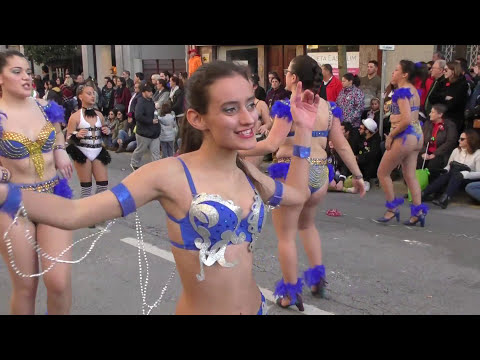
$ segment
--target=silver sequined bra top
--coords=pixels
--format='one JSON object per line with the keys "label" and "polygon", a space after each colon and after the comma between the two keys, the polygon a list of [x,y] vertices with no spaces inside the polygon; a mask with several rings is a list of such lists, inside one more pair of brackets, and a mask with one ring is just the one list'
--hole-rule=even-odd
{"label": "silver sequined bra top", "polygon": [[184,244],[180,244],[170,241],[173,246],[183,249],[199,251],[200,273],[196,275],[199,281],[205,280],[203,265],[212,266],[217,262],[224,267],[233,267],[236,263],[228,263],[225,259],[225,251],[227,246],[231,244],[240,244],[245,241],[250,243],[248,250],[252,251],[255,242],[262,229],[265,218],[265,207],[261,198],[249,178],[247,178],[254,191],[254,201],[250,212],[245,218],[241,219],[242,209],[234,204],[231,200],[225,200],[220,196],[215,194],[197,193],[190,173],[185,163],[178,157],[183,166],[193,197],[189,212],[184,218],[179,220],[167,214],[170,219],[180,225],[181,233]]}

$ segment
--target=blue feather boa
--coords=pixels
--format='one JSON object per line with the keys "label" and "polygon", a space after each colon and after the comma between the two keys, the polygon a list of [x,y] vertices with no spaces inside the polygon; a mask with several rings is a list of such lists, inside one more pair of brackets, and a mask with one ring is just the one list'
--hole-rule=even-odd
{"label": "blue feather boa", "polygon": [[278,117],[281,118],[287,118],[287,121],[290,122],[293,120],[291,113],[290,105],[290,101],[289,99],[286,99],[282,100],[276,101],[272,107],[270,114],[272,118]]}
{"label": "blue feather boa", "polygon": [[47,105],[43,108],[48,118],[51,123],[66,123],[64,114],[65,112],[64,108],[53,101],[49,101]]}
{"label": "blue feather boa", "polygon": [[291,304],[295,304],[297,301],[297,294],[302,294],[303,282],[302,278],[298,278],[298,280],[296,284],[285,283],[283,279],[283,278],[278,282],[277,282],[274,294],[274,296],[282,297],[283,298],[288,296],[291,300]]}
{"label": "blue feather boa", "polygon": [[398,99],[409,99],[413,97],[413,95],[410,90],[410,88],[399,88],[395,90],[393,95],[392,97],[392,101],[396,103]]}
{"label": "blue feather boa", "polygon": [[64,179],[60,179],[60,181],[54,188],[54,194],[62,197],[70,199],[73,197],[73,193],[71,188],[70,187],[66,178],[62,178]]}
{"label": "blue feather boa", "polygon": [[326,273],[324,265],[318,265],[312,268],[311,268],[304,272],[304,277],[306,285],[309,287],[316,285],[320,282],[321,279],[326,277]]}
{"label": "blue feather boa", "polygon": [[274,163],[276,164],[271,164],[268,168],[268,172],[270,177],[274,179],[282,178],[285,179],[288,173],[290,164],[288,163]]}

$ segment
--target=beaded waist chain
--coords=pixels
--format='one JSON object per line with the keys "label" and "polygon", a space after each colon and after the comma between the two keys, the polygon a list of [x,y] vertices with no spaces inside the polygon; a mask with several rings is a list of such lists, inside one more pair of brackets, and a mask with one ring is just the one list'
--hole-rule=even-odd
{"label": "beaded waist chain", "polygon": [[[307,160],[311,165],[322,165],[326,166],[328,163],[327,159],[313,158],[308,157]],[[277,162],[280,163],[289,163],[291,162],[291,158],[289,157],[284,157],[280,158],[277,158]]]}
{"label": "beaded waist chain", "polygon": [[16,183],[17,187],[18,186],[22,189],[32,191],[44,193],[52,193],[54,192],[54,188],[60,181],[59,177],[56,177],[52,179],[44,182],[30,184],[26,184]]}

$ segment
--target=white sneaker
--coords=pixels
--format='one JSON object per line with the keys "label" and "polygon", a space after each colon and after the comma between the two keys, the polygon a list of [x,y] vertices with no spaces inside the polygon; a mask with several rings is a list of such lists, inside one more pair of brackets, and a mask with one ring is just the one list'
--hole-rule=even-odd
{"label": "white sneaker", "polygon": [[365,183],[365,190],[368,192],[370,189],[370,182],[368,181],[363,182]]}

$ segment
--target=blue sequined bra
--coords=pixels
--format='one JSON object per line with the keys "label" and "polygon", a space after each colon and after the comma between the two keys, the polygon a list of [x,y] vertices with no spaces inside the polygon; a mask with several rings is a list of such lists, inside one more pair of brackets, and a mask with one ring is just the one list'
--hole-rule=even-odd
{"label": "blue sequined bra", "polygon": [[215,194],[197,193],[192,177],[184,161],[178,158],[182,164],[192,193],[193,199],[188,214],[182,219],[176,219],[167,213],[168,218],[174,222],[179,224],[184,245],[170,241],[173,246],[187,250],[199,250],[200,272],[196,277],[200,281],[205,280],[203,265],[212,266],[217,262],[224,267],[232,267],[236,264],[226,262],[225,257],[226,247],[231,244],[239,245],[245,241],[250,243],[248,249],[252,251],[255,242],[262,229],[265,218],[265,207],[260,196],[249,178],[247,178],[255,193],[251,211],[245,218],[241,219],[242,209],[230,200],[225,200],[219,195]]}
{"label": "blue sequined bra", "polygon": [[[328,130],[312,131],[312,137],[324,137],[328,138],[332,122],[333,116],[340,118],[342,117],[342,112],[340,108],[338,108],[334,102],[328,102],[328,107],[329,115],[327,129]],[[287,137],[292,137],[295,135],[295,131],[290,131],[287,135]]]}

